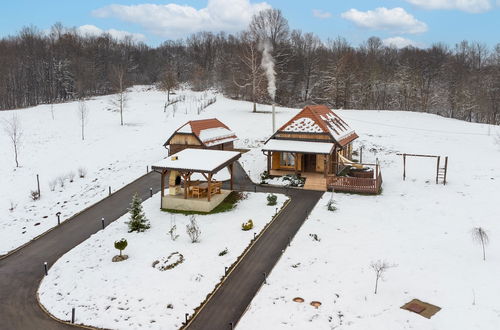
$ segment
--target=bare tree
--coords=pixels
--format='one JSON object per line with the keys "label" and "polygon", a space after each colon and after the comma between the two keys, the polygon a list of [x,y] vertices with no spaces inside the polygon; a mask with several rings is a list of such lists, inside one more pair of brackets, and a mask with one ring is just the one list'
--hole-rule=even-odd
{"label": "bare tree", "polygon": [[195,215],[191,215],[190,218],[190,223],[186,225],[186,229],[187,233],[190,238],[192,243],[194,243],[199,242],[199,238],[201,234],[201,231],[197,223]]}
{"label": "bare tree", "polygon": [[391,265],[389,264],[385,261],[378,260],[377,262],[373,262],[371,263],[371,267],[374,271],[376,275],[375,289],[373,293],[377,294],[378,287],[378,283],[379,279],[383,280],[383,276],[387,269],[393,267],[395,267],[395,265]]}
{"label": "bare tree", "polygon": [[14,156],[16,167],[19,167],[19,160],[18,162],[19,151],[22,141],[22,135],[23,135],[21,123],[17,115],[13,114],[11,118],[4,121],[4,130],[11,142],[12,147],[14,152]]}
{"label": "bare tree", "polygon": [[159,89],[163,91],[167,92],[167,102],[171,101],[170,100],[170,95],[171,91],[177,87],[178,83],[175,72],[172,70],[170,66],[168,66],[163,73],[161,77],[161,79],[159,83]]}
{"label": "bare tree", "polygon": [[112,106],[120,113],[120,124],[124,126],[123,113],[126,107],[127,101],[126,86],[126,82],[125,80],[127,72],[127,68],[123,65],[114,65],[111,70],[111,81],[113,85],[116,95],[111,101]]}
{"label": "bare tree", "polygon": [[472,235],[473,241],[481,244],[483,252],[483,260],[486,260],[485,255],[485,247],[489,242],[489,238],[487,232],[481,227],[474,227],[472,231]]}
{"label": "bare tree", "polygon": [[77,114],[81,127],[81,135],[83,141],[85,138],[84,130],[88,120],[88,109],[84,100],[83,99],[78,102]]}

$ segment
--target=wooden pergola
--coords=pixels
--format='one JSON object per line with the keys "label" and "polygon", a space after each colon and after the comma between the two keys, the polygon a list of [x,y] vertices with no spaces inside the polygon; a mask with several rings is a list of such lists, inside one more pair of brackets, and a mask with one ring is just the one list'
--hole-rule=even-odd
{"label": "wooden pergola", "polygon": [[195,173],[199,173],[207,180],[208,188],[207,200],[210,201],[211,197],[212,179],[214,174],[227,167],[230,174],[230,189],[233,190],[233,176],[234,162],[240,158],[241,154],[235,151],[226,151],[203,149],[185,149],[153,165],[151,168],[161,174],[161,198],[165,197],[165,187],[166,189],[165,179],[169,171],[176,171],[183,178],[184,199],[188,199],[188,191],[191,181],[191,175]]}

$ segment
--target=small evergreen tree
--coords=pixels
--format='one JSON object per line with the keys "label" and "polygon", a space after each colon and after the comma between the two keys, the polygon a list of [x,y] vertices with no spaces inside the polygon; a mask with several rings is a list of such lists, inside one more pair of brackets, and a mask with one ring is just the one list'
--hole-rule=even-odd
{"label": "small evergreen tree", "polygon": [[137,193],[135,193],[132,199],[131,206],[129,210],[130,216],[130,221],[127,223],[129,227],[129,232],[142,232],[150,228],[149,220],[145,216],[142,206],[142,201],[139,197]]}

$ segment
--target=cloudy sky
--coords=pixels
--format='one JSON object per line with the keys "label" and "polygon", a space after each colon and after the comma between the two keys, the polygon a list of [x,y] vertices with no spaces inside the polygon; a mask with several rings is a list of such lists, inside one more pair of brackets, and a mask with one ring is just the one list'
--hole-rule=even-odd
{"label": "cloudy sky", "polygon": [[379,36],[385,43],[400,46],[411,44],[422,47],[429,46],[435,42],[444,42],[451,45],[463,40],[484,42],[491,47],[500,42],[500,0],[351,0],[347,1],[333,0],[268,0],[264,1],[244,0],[141,0],[89,0],[81,1],[59,0],[17,0],[3,2],[0,6],[0,37],[14,34],[24,26],[32,24],[43,30],[48,29],[54,22],[60,22],[66,26],[77,27],[80,33],[97,34],[106,31],[119,38],[131,34],[133,38],[154,46],[165,40],[182,38],[191,33],[204,30],[234,32],[244,29],[254,13],[267,8],[280,8],[288,20],[291,28],[315,33],[325,40],[340,35],[349,40],[354,46],[372,36]]}

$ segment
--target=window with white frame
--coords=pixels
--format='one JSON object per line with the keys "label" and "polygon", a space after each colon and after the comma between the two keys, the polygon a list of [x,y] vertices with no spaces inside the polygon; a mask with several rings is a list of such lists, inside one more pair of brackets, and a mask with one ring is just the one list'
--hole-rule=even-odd
{"label": "window with white frame", "polygon": [[294,167],[295,165],[295,158],[293,154],[288,152],[283,152],[281,153],[280,154],[280,165],[286,167]]}

